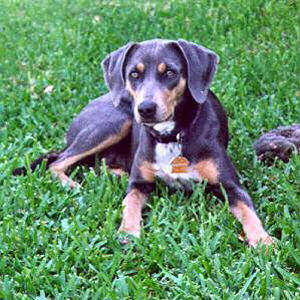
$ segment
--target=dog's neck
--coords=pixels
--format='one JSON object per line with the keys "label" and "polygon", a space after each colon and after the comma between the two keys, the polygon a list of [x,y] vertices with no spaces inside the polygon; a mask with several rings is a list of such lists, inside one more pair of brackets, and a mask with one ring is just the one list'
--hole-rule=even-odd
{"label": "dog's neck", "polygon": [[178,134],[180,134],[182,130],[180,126],[173,120],[169,120],[171,121],[162,122],[150,127],[146,127],[146,129],[155,140],[160,143],[164,143],[177,142],[178,140]]}
{"label": "dog's neck", "polygon": [[178,142],[193,125],[198,115],[201,108],[199,104],[194,101],[189,93],[184,93],[181,100],[177,106],[174,115],[173,119],[165,122],[159,123],[155,125],[150,127],[146,127],[146,129],[150,134],[157,142],[162,143]]}

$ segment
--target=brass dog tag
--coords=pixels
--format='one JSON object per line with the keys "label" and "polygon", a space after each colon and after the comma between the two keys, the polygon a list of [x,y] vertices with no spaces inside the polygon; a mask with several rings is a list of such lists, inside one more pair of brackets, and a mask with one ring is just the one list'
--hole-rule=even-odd
{"label": "brass dog tag", "polygon": [[172,168],[172,173],[186,173],[188,172],[189,160],[186,158],[182,156],[178,156],[171,162]]}

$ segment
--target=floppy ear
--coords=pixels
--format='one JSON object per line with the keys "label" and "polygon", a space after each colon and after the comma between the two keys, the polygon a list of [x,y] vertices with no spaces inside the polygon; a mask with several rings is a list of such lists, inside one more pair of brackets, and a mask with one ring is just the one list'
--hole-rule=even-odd
{"label": "floppy ear", "polygon": [[190,92],[194,99],[199,103],[203,103],[206,99],[209,87],[214,75],[219,61],[219,57],[213,52],[208,49],[193,43],[188,42],[184,40],[178,40],[176,44],[177,44],[183,55],[186,61],[187,67],[187,84]]}
{"label": "floppy ear", "polygon": [[128,96],[128,93],[125,93],[125,88],[124,67],[124,63],[129,52],[133,47],[134,43],[128,43],[128,44],[113,52],[106,57],[101,63],[104,74],[104,78],[107,85],[112,95],[112,100],[115,106],[119,106],[122,97]]}

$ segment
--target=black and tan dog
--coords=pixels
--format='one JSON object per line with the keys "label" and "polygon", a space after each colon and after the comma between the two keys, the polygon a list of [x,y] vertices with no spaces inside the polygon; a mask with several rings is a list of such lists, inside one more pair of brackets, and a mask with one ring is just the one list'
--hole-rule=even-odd
{"label": "black and tan dog", "polygon": [[[67,147],[62,152],[49,154],[35,161],[31,166],[33,170],[44,158],[48,159],[47,165],[52,172],[60,178],[63,184],[68,184],[72,187],[77,184],[66,176],[69,167],[89,161],[98,154],[100,159],[104,158],[109,168],[118,173],[124,171],[130,174],[128,192],[123,202],[124,208],[123,219],[119,230],[140,237],[142,209],[150,192],[154,190],[155,178],[159,177],[172,187],[190,190],[193,182],[207,181],[210,189],[216,196],[222,196],[221,186],[223,186],[227,194],[231,211],[242,224],[249,244],[254,247],[260,242],[267,245],[273,242],[263,227],[256,213],[250,197],[240,184],[235,170],[226,153],[228,138],[227,117],[218,100],[209,88],[218,64],[218,56],[208,49],[186,41],[151,40],[140,43],[131,43],[110,54],[102,63],[106,82],[110,92],[88,104],[74,121],[67,134]],[[14,174],[25,173],[24,167],[16,170]]]}

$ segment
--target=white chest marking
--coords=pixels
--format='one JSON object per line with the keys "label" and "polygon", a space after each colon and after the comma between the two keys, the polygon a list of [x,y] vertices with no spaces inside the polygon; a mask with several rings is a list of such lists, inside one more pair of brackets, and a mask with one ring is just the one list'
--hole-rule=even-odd
{"label": "white chest marking", "polygon": [[197,172],[190,165],[187,173],[172,173],[172,167],[171,162],[177,157],[181,155],[181,145],[176,142],[173,143],[157,143],[155,149],[155,159],[154,168],[156,171],[156,176],[164,180],[168,185],[173,186],[179,186],[184,187],[189,185],[189,181],[200,181],[201,179]]}

